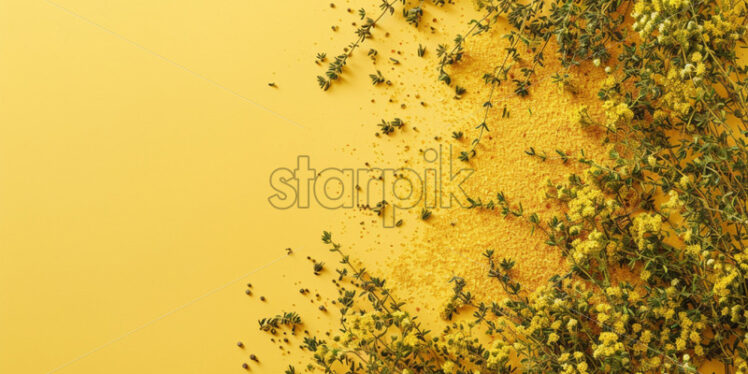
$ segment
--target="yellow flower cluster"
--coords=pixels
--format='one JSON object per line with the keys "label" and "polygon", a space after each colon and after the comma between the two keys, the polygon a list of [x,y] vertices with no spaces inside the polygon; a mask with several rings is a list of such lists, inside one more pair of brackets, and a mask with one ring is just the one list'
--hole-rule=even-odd
{"label": "yellow flower cluster", "polygon": [[741,18],[741,13],[746,10],[746,4],[740,1],[729,7],[726,7],[721,14],[715,14],[711,16],[709,20],[705,21],[701,29],[704,33],[703,37],[706,41],[710,41],[718,45],[722,44],[731,43],[742,38],[745,34],[745,26],[742,25]]}
{"label": "yellow flower cluster", "polygon": [[348,315],[346,322],[346,327],[344,335],[334,340],[339,343],[341,347],[336,347],[326,344],[317,352],[317,356],[326,362],[331,362],[337,358],[340,352],[357,349],[362,346],[373,343],[387,333],[391,333],[388,342],[392,346],[417,351],[425,346],[425,342],[420,339],[416,333],[412,320],[409,314],[403,311],[396,311],[389,313],[372,311],[366,313]]}
{"label": "yellow flower cluster", "polygon": [[603,234],[596,230],[594,230],[589,234],[587,238],[583,240],[579,239],[575,239],[572,243],[573,250],[571,253],[571,258],[578,264],[586,264],[589,259],[597,256],[604,247],[604,238]]}
{"label": "yellow flower cluster", "polygon": [[506,344],[502,341],[497,339],[492,344],[488,350],[488,355],[487,364],[489,368],[497,369],[503,367],[505,363],[509,360],[510,355],[512,351],[512,347]]}
{"label": "yellow flower cluster", "polygon": [[[712,14],[706,19],[691,16],[684,9],[689,7],[690,2],[685,0],[640,0],[635,3],[631,16],[636,20],[632,26],[643,39],[656,38],[659,45],[663,47],[671,47],[684,50],[686,54],[683,59],[668,61],[663,73],[654,72],[652,78],[662,90],[662,95],[652,117],[657,121],[669,120],[674,123],[678,121],[690,111],[694,104],[694,99],[702,95],[703,89],[699,86],[709,68],[716,62],[713,48],[731,46],[746,35],[744,16],[746,5],[744,1],[725,3],[718,2],[710,3]],[[615,102],[605,103],[610,120],[617,120],[619,110]],[[693,130],[693,125],[688,121],[689,132]],[[620,108],[621,113],[625,112],[624,108]]]}
{"label": "yellow flower cluster", "polygon": [[746,362],[746,360],[739,357],[737,358],[736,359],[736,367],[737,369],[736,374],[748,374],[748,362]]}
{"label": "yellow flower cluster", "polygon": [[732,271],[730,271],[718,278],[713,287],[713,291],[715,295],[719,297],[719,303],[725,303],[730,295],[730,287],[733,283],[741,275],[736,269],[732,269]]}
{"label": "yellow flower cluster", "polygon": [[634,114],[633,112],[626,103],[615,101],[617,100],[606,100],[603,104],[603,108],[605,111],[606,118],[605,127],[612,131],[614,131],[622,125],[628,124],[633,118]]}
{"label": "yellow flower cluster", "polygon": [[671,68],[664,77],[659,75],[655,79],[664,89],[664,93],[660,101],[660,107],[655,115],[655,119],[663,120],[667,118],[673,121],[679,117],[687,114],[693,104],[693,99],[697,94],[697,89],[693,80],[689,79],[689,74],[694,73],[699,73],[703,74],[704,64],[700,63],[694,68],[692,64],[688,64],[680,70]]}
{"label": "yellow flower cluster", "polygon": [[315,355],[317,357],[321,360],[329,364],[338,358],[340,351],[338,348],[334,348],[326,344],[322,344],[319,348]]}
{"label": "yellow flower cluster", "polygon": [[445,374],[455,374],[457,371],[457,365],[452,361],[448,360],[443,363],[442,368]]}
{"label": "yellow flower cluster", "polygon": [[363,315],[356,315],[349,317],[348,322],[348,334],[349,338],[354,339],[360,339],[364,338],[369,337],[378,330],[375,321],[374,317],[375,313],[367,313]]}
{"label": "yellow flower cluster", "polygon": [[589,218],[595,215],[598,206],[602,205],[604,202],[604,196],[602,192],[594,186],[588,185],[580,188],[575,188],[576,197],[570,201],[568,205],[570,218],[574,221],[578,221],[584,218]]}
{"label": "yellow flower cluster", "polygon": [[668,201],[662,204],[661,208],[665,210],[676,210],[684,206],[684,202],[680,198],[678,192],[674,190],[668,191]]}
{"label": "yellow flower cluster", "polygon": [[635,238],[637,246],[642,250],[646,249],[650,249],[651,244],[648,244],[647,240],[647,236],[653,234],[657,234],[660,232],[662,225],[662,217],[656,214],[644,213],[635,217],[631,229],[631,235]]}
{"label": "yellow flower cluster", "polygon": [[[582,360],[584,357],[584,353],[576,351],[571,355],[565,352],[559,358],[559,362],[563,363],[561,366],[563,370],[561,373],[566,374],[585,374],[589,373],[589,366],[587,362]],[[569,362],[572,357],[577,363]]]}
{"label": "yellow flower cluster", "polygon": [[615,333],[611,332],[602,332],[598,337],[599,341],[598,345],[593,346],[594,350],[593,355],[596,358],[603,358],[607,357],[612,356],[624,350],[623,343],[618,341],[619,336]]}

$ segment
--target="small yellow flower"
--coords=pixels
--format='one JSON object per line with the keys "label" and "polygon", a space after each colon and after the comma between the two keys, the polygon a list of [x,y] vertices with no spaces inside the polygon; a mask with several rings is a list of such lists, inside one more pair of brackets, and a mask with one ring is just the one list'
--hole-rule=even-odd
{"label": "small yellow flower", "polygon": [[445,374],[455,374],[457,370],[457,366],[454,362],[450,361],[446,361],[442,366],[442,370],[443,370]]}
{"label": "small yellow flower", "polygon": [[701,338],[700,334],[695,331],[692,331],[689,336],[689,339],[693,342],[697,344],[701,342]]}
{"label": "small yellow flower", "polygon": [[640,279],[645,280],[645,281],[649,279],[652,273],[647,270],[643,270],[640,274]]}

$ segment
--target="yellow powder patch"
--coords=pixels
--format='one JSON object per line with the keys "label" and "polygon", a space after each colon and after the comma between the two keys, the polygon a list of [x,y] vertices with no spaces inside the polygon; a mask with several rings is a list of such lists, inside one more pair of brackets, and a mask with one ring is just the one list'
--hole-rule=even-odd
{"label": "yellow powder patch", "polygon": [[[599,113],[600,103],[596,96],[600,81],[606,76],[601,68],[594,68],[587,62],[569,70],[577,94],[562,90],[552,82],[551,75],[565,70],[555,59],[549,57],[546,66],[538,69],[527,97],[515,96],[511,82],[505,82],[496,91],[487,121],[490,131],[485,133],[477,149],[478,155],[467,164],[455,159],[456,167],[469,166],[476,171],[462,186],[469,197],[487,202],[501,191],[515,208],[521,203],[526,213],[537,212],[544,221],[560,209],[537,196],[546,178],[558,179],[581,168],[572,162],[565,165],[559,160],[540,161],[524,153],[531,147],[554,158],[556,149],[577,157],[583,149],[588,158],[603,160],[605,152],[600,133],[583,129],[573,121],[574,113],[582,105],[588,106],[593,115]],[[567,266],[558,249],[544,244],[545,238],[541,232],[531,233],[531,225],[521,218],[512,217],[504,218],[498,211],[472,210],[455,207],[434,211],[433,218],[417,229],[412,241],[391,265],[389,277],[399,293],[412,300],[427,295],[446,301],[451,294],[451,284],[447,282],[453,275],[466,279],[469,291],[483,301],[499,300],[505,296],[496,280],[487,277],[487,261],[481,254],[488,249],[495,250],[495,259],[510,258],[517,262],[513,275],[528,289],[532,289],[552,276],[566,271]],[[479,132],[473,128],[483,121],[483,104],[488,97],[489,87],[481,79],[484,72],[491,71],[503,57],[504,40],[492,35],[503,31],[499,30],[468,41],[464,60],[452,69],[454,83],[467,88],[467,94],[442,114],[459,126],[451,130],[462,130],[466,138],[456,144],[455,152],[470,148],[470,142]],[[505,106],[510,118],[500,118]],[[552,56],[553,45],[549,45],[546,55]],[[431,309],[436,312],[440,305],[431,305]],[[513,73],[519,78],[520,72],[515,68]]]}

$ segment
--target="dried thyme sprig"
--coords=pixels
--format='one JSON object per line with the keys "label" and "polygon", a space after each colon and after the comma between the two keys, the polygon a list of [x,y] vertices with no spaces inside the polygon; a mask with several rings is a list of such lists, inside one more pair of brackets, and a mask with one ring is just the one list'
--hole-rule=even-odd
{"label": "dried thyme sprig", "polygon": [[343,53],[335,57],[334,61],[329,63],[325,76],[317,76],[318,84],[323,90],[327,90],[333,82],[339,79],[344,67],[347,63],[347,60],[364,41],[372,36],[371,31],[382,18],[387,14],[393,14],[395,10],[395,4],[399,2],[405,2],[402,0],[382,0],[379,7],[380,11],[379,15],[375,18],[368,18],[365,9],[360,9],[359,14],[361,20],[364,20],[364,24],[360,26],[356,29],[356,39],[346,47]]}
{"label": "dried thyme sprig", "polygon": [[[352,56],[356,49],[368,39],[372,37],[372,31],[385,15],[390,15],[394,14],[398,3],[402,6],[403,15],[408,23],[418,27],[423,13],[423,6],[424,0],[419,0],[418,4],[408,9],[406,0],[381,0],[379,7],[379,14],[374,18],[368,17],[367,11],[363,8],[358,11],[359,18],[365,22],[355,30],[356,39],[347,46],[342,53],[335,57],[334,61],[330,62],[324,76],[318,74],[317,81],[321,89],[326,90],[330,88],[332,84],[340,78],[347,63],[348,58]],[[446,0],[431,0],[435,5],[440,6],[445,4]],[[324,61],[325,55],[317,55],[317,62]],[[369,55],[373,57],[377,54],[375,50],[371,50]]]}

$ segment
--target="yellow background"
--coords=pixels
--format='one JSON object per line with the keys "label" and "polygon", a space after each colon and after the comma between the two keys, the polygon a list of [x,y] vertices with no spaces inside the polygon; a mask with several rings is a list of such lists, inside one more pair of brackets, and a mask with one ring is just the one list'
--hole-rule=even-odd
{"label": "yellow background", "polygon": [[[316,306],[298,294],[298,278],[314,282],[306,255],[325,252],[318,239],[322,229],[342,231],[341,212],[318,209],[278,211],[267,204],[269,174],[276,167],[294,167],[297,154],[311,155],[314,166],[359,167],[378,156],[372,145],[373,124],[388,111],[386,94],[375,93],[364,73],[352,73],[350,81],[322,94],[313,78],[324,70],[312,62],[317,51],[339,52],[351,39],[353,17],[345,8],[374,7],[370,2],[337,3],[335,9],[321,1],[177,1],[1,0],[0,15],[0,373],[239,373],[249,353],[257,354],[262,364],[252,366],[253,372],[279,372],[289,359],[257,329],[257,318],[293,308],[294,303],[314,321]],[[393,36],[413,41],[414,32],[400,20],[388,23]],[[434,11],[456,25],[465,25],[466,17],[445,17],[443,12],[464,13],[463,6]],[[450,41],[457,29],[446,26],[429,37],[442,42]],[[409,67],[419,81],[423,70],[433,74],[433,60]],[[285,247],[293,248],[296,254],[246,275],[285,254]],[[255,297],[244,296],[245,282],[254,283]],[[234,344],[241,339],[248,347],[241,351]],[[268,296],[268,303],[256,302],[259,295]],[[415,45],[407,45],[409,55],[414,55]],[[396,241],[401,237],[389,233],[388,240]]]}

